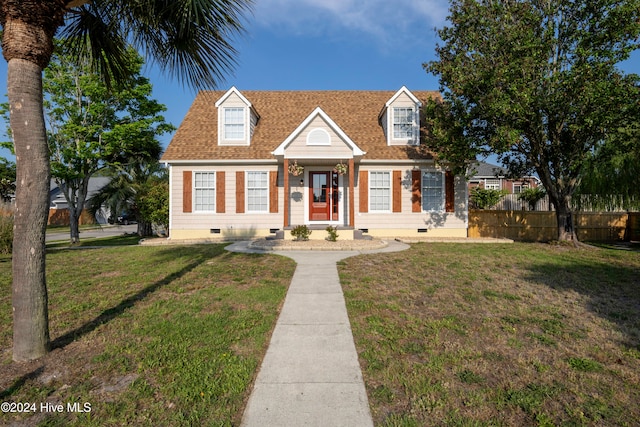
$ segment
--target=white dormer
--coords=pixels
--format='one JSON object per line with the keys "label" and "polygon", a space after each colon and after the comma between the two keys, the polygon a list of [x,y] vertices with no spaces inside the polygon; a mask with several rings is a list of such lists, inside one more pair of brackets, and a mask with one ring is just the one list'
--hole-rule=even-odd
{"label": "white dormer", "polygon": [[246,146],[250,145],[253,132],[259,117],[249,100],[242,95],[235,87],[231,87],[215,104],[218,110],[218,145],[235,145]]}
{"label": "white dormer", "polygon": [[384,130],[387,140],[387,145],[415,145],[419,144],[419,140],[420,120],[419,115],[422,103],[403,85],[386,103],[379,116],[379,120]]}

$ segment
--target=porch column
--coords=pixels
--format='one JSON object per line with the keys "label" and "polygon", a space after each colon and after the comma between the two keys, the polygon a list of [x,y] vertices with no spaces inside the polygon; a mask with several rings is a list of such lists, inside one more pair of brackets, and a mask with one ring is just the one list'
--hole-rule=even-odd
{"label": "porch column", "polygon": [[284,187],[284,223],[283,227],[285,228],[289,226],[290,191],[289,186],[289,171],[288,173],[289,162],[286,157],[284,160],[284,171],[283,169],[284,181],[283,185]]}
{"label": "porch column", "polygon": [[354,207],[355,203],[354,198],[355,192],[354,188],[355,182],[354,159],[352,158],[348,160],[349,180],[349,227],[354,227],[355,217],[355,209]]}

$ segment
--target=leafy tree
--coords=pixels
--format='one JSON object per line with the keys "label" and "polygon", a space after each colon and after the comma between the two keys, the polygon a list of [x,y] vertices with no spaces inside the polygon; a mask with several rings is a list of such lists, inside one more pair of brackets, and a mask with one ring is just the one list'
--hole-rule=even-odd
{"label": "leafy tree", "polygon": [[507,194],[505,190],[488,189],[480,188],[472,188],[470,192],[470,197],[472,202],[476,207],[478,209],[489,209],[496,205],[502,198]]}
{"label": "leafy tree", "polygon": [[130,43],[156,60],[156,64],[164,70],[195,86],[215,86],[225,73],[233,69],[235,52],[230,43],[231,38],[242,31],[241,18],[251,5],[251,0],[120,0],[0,0],[0,24],[2,28],[2,52],[8,63],[7,87],[10,106],[10,120],[16,155],[17,175],[15,228],[13,252],[13,360],[20,361],[36,359],[45,354],[49,349],[48,304],[45,271],[45,236],[48,211],[48,198],[50,175],[48,144],[43,113],[42,72],[52,58],[54,36],[60,29],[62,38],[67,40],[71,55],[79,60],[88,58],[107,81],[124,81],[129,73],[127,67],[127,48]]}
{"label": "leafy tree", "polygon": [[634,121],[619,124],[619,132],[612,136],[617,141],[609,141],[589,154],[587,171],[577,190],[578,196],[575,201],[578,209],[590,208],[594,209],[609,210],[615,209],[640,210],[640,100],[640,87],[635,96],[637,108]]}
{"label": "leafy tree", "polygon": [[148,80],[140,75],[142,60],[135,51],[131,50],[129,69],[133,74],[124,85],[119,83],[108,88],[98,75],[91,71],[88,63],[76,65],[71,57],[63,53],[55,55],[45,71],[43,85],[45,97],[44,106],[49,129],[49,142],[51,157],[51,171],[55,181],[61,189],[68,204],[70,223],[70,243],[79,242],[79,220],[84,207],[90,178],[99,170],[109,165],[131,163],[143,160],[158,160],[162,150],[157,136],[175,129],[164,121],[160,113],[166,110],[165,106],[150,98],[153,89]]}
{"label": "leafy tree", "polygon": [[571,198],[587,171],[589,154],[605,141],[613,143],[618,123],[627,121],[637,99],[637,76],[624,74],[615,66],[637,48],[640,31],[640,0],[619,1],[609,0],[572,1],[568,0],[490,1],[452,0],[449,19],[450,25],[438,31],[442,44],[435,49],[439,60],[424,64],[426,70],[439,76],[444,102],[431,102],[425,109],[428,127],[433,130],[432,148],[443,149],[443,157],[459,165],[489,151],[499,152],[502,163],[516,175],[537,172],[556,211],[559,240],[577,240],[572,222]]}
{"label": "leafy tree", "polygon": [[11,162],[4,158],[0,158],[0,201],[9,202],[11,198],[15,191],[16,172],[16,168],[15,163]]}

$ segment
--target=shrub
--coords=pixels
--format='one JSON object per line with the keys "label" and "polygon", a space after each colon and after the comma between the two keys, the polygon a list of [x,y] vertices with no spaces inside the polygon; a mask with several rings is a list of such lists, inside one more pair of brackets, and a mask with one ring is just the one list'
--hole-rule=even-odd
{"label": "shrub", "polygon": [[487,189],[479,188],[473,188],[471,191],[471,200],[475,205],[479,209],[488,209],[496,205],[500,200],[506,193],[504,190]]}
{"label": "shrub", "polygon": [[291,235],[298,241],[307,241],[312,232],[306,225],[298,225],[291,230]]}
{"label": "shrub", "polygon": [[535,211],[535,208],[538,201],[545,197],[546,193],[545,189],[542,187],[537,187],[535,188],[526,188],[519,194],[518,199],[527,202],[531,211]]}
{"label": "shrub", "polygon": [[7,203],[0,203],[0,254],[8,254],[12,253],[13,232],[14,222],[14,214],[13,207]]}
{"label": "shrub", "polygon": [[337,226],[328,226],[325,230],[327,231],[328,235],[326,239],[329,241],[335,242],[339,236],[337,233]]}

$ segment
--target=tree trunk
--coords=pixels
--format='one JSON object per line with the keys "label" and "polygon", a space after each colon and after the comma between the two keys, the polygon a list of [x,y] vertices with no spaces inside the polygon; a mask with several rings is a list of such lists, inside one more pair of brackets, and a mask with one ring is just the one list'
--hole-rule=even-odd
{"label": "tree trunk", "polygon": [[153,235],[153,233],[152,224],[149,222],[138,220],[137,232],[138,236],[145,237]]}
{"label": "tree trunk", "polygon": [[577,236],[575,232],[573,214],[570,205],[570,199],[567,197],[562,197],[555,201],[556,215],[558,230],[558,241],[570,241],[577,242]]}
{"label": "tree trunk", "polygon": [[0,23],[3,27],[2,40],[2,53],[8,63],[7,88],[10,107],[10,122],[15,150],[17,171],[12,270],[13,274],[12,298],[13,310],[13,360],[18,361],[32,360],[43,356],[48,350],[50,340],[48,326],[48,303],[45,270],[45,240],[49,203],[50,167],[43,108],[42,71],[50,60],[53,49],[53,37],[57,29],[64,23],[65,3],[57,0],[2,0],[0,4]]}
{"label": "tree trunk", "polygon": [[47,353],[49,345],[48,304],[45,271],[45,237],[49,205],[49,189],[50,179],[49,156],[43,112],[42,73],[41,67],[29,61],[21,59],[10,59],[8,63],[8,81],[7,85],[10,108],[10,122],[15,148],[17,170],[13,254],[13,360],[24,361],[38,358]]}
{"label": "tree trunk", "polygon": [[75,207],[69,205],[68,209],[69,211],[70,236],[70,244],[76,244],[80,242],[79,235],[79,223],[81,212]]}

